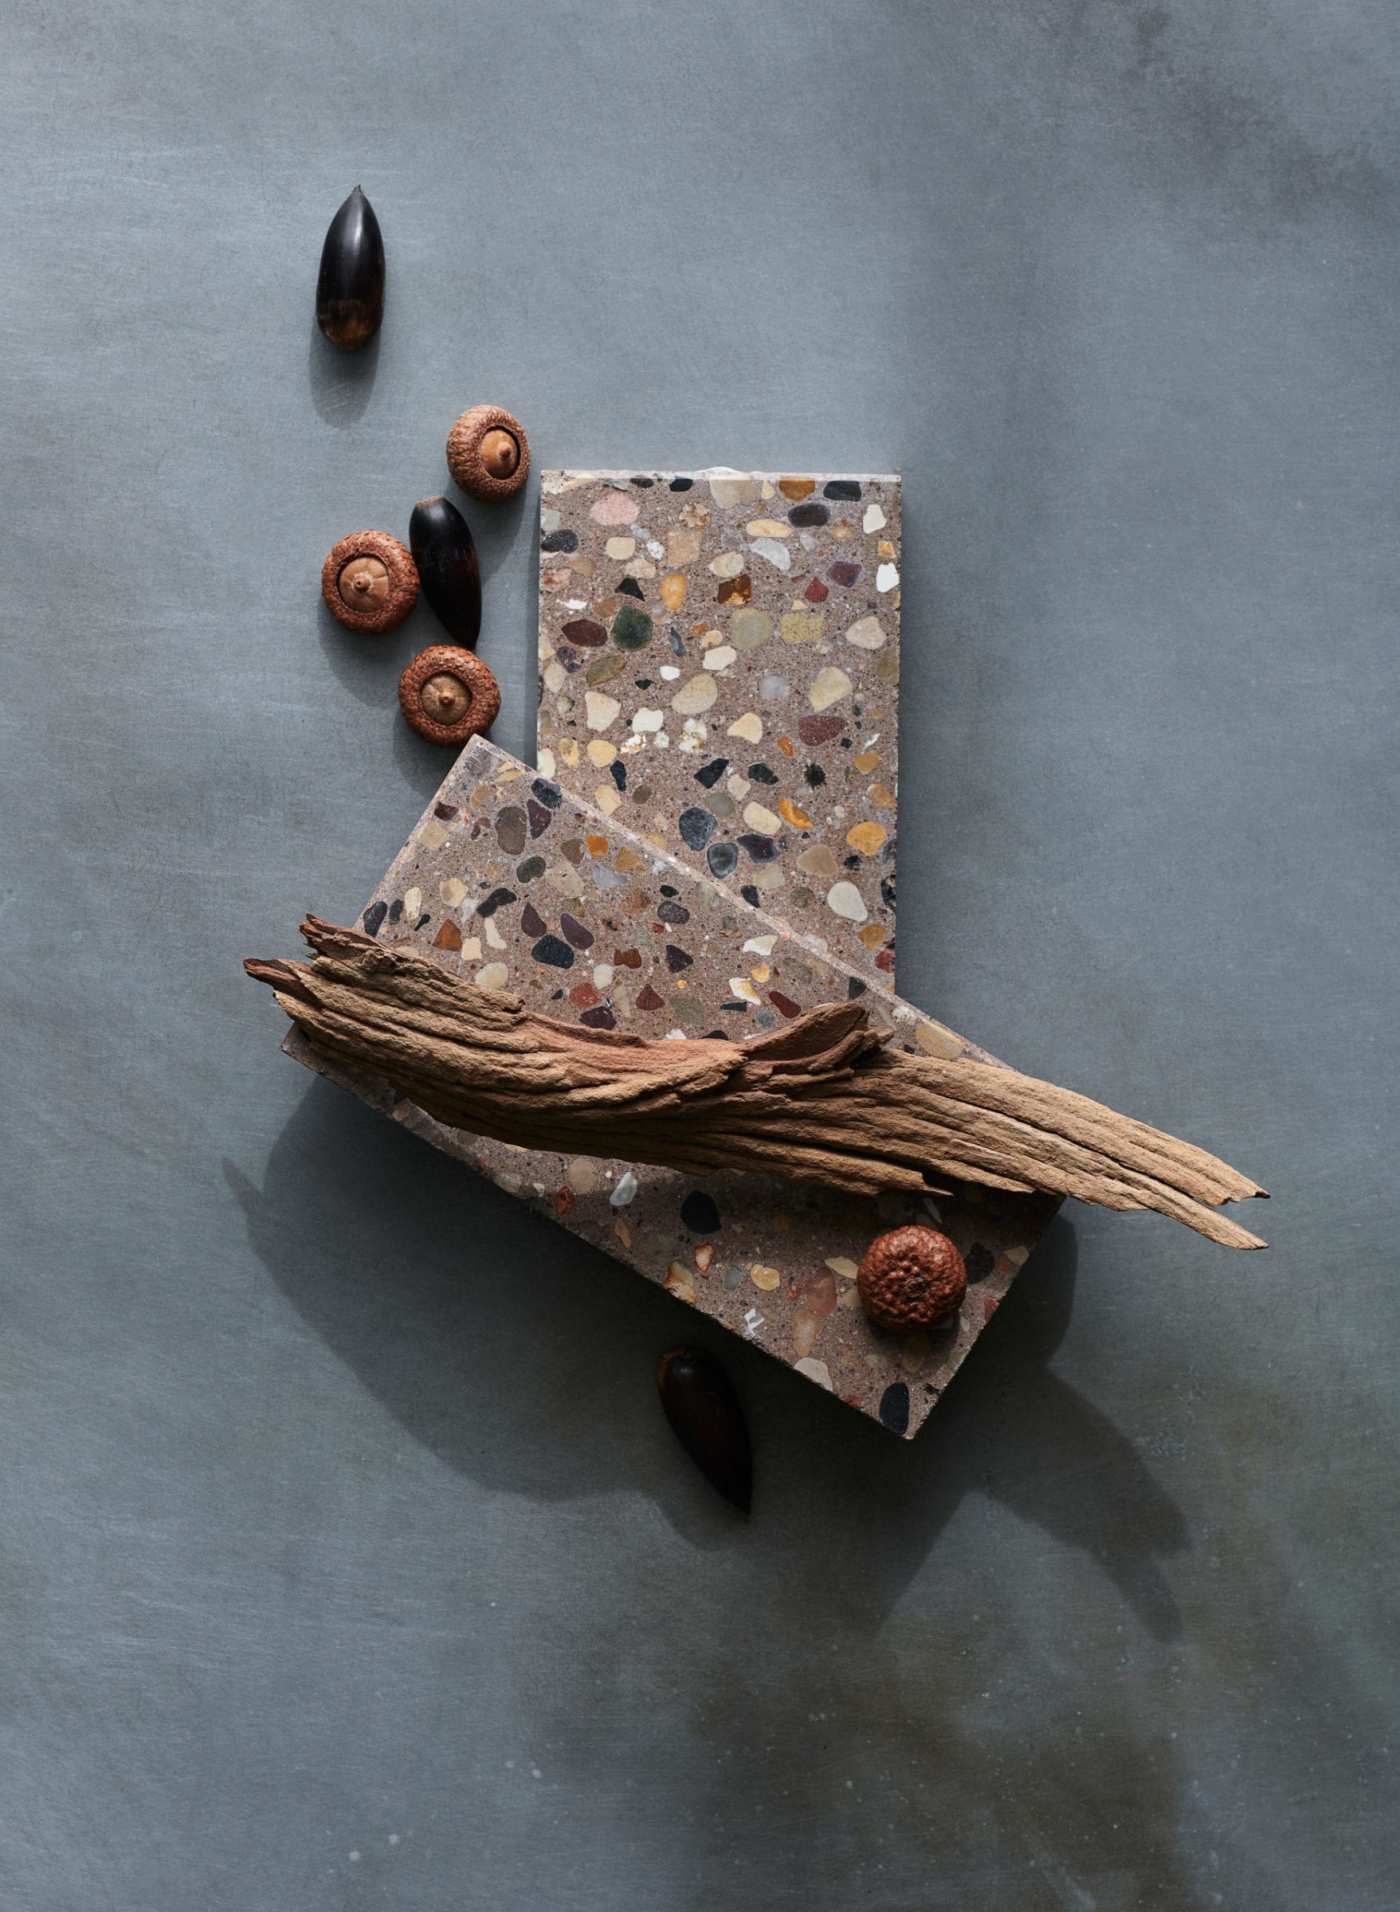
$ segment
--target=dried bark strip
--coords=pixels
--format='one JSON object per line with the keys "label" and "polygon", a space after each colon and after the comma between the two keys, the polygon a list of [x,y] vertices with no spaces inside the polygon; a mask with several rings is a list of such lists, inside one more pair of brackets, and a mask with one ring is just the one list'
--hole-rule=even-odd
{"label": "dried bark strip", "polygon": [[676,1042],[568,1025],[527,1011],[518,997],[460,981],[422,957],[310,916],[302,925],[313,962],[246,961],[247,974],[272,987],[281,1006],[321,1053],[376,1075],[447,1126],[530,1148],[623,1159],[701,1174],[734,1167],[871,1194],[885,1188],[929,1191],[944,1177],[1022,1193],[1044,1190],[1119,1210],[1154,1209],[1229,1247],[1258,1248],[1266,1244],[1217,1209],[1218,1204],[1265,1194],[1257,1184],[1208,1153],[1074,1093],[992,1064],[907,1054],[890,1046],[859,1003],[820,1007],[769,1035],[742,1042],[713,1038]]}

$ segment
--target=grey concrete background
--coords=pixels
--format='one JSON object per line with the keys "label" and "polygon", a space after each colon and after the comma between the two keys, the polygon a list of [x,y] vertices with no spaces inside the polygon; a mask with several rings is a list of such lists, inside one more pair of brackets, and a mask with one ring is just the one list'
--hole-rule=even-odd
{"label": "grey concrete background", "polygon": [[[3,319],[3,1279],[0,1284],[0,1896],[4,1912],[342,1912],[1215,1907],[1354,1912],[1396,1906],[1396,809],[1398,16],[1388,0],[1040,0],[700,5],[81,1],[5,8]],[[518,409],[544,462],[739,462],[903,470],[907,485],[901,980],[904,991],[1004,1055],[1215,1146],[1272,1185],[1269,1255],[1233,1257],[1159,1221],[1068,1215],[919,1441],[907,1450],[750,1352],[729,1349],[760,1454],[756,1517],[737,1526],[680,1457],[655,1408],[653,1357],[692,1322],[643,1286],[280,1059],[276,1016],[237,959],[289,950],[300,910],[353,911],[442,770],[394,714],[396,670],[434,632],[424,613],[382,647],[348,640],[318,612],[317,566],[333,539],[366,523],[403,531],[412,501],[444,484],[441,443],[457,410],[485,399]],[[384,222],[392,291],[378,351],[335,362],[310,323],[321,232],[357,178]],[[532,500],[478,522],[507,748],[531,737]]]}

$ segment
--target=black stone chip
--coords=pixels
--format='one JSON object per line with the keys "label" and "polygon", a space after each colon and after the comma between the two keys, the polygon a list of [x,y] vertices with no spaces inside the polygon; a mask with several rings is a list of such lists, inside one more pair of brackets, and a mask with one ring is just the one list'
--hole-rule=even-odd
{"label": "black stone chip", "polygon": [[711,1196],[702,1190],[692,1190],[681,1204],[680,1214],[683,1224],[694,1233],[707,1234],[716,1232],[721,1226],[721,1218],[718,1208]]}
{"label": "black stone chip", "polygon": [[881,1422],[889,1429],[899,1435],[905,1434],[908,1428],[910,1411],[910,1398],[907,1384],[901,1381],[893,1383],[886,1388],[881,1398],[878,1411]]}
{"label": "black stone chip", "polygon": [[678,828],[683,840],[690,849],[698,851],[706,847],[716,827],[716,819],[707,811],[698,807],[691,807],[682,812],[678,820]]}
{"label": "black stone chip", "polygon": [[965,1257],[967,1277],[970,1282],[983,1280],[992,1272],[994,1265],[994,1256],[984,1243],[976,1243],[970,1248]]}
{"label": "black stone chip", "polygon": [[476,907],[476,914],[486,918],[492,917],[499,908],[516,900],[516,892],[504,887],[499,887],[492,890]]}

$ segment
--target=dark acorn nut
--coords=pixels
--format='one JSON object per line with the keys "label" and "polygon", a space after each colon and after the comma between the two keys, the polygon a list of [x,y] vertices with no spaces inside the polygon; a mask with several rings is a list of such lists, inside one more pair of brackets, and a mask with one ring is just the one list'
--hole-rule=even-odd
{"label": "dark acorn nut", "polygon": [[750,1512],[752,1488],[752,1457],[748,1431],[741,1403],[727,1373],[715,1357],[697,1348],[677,1347],[662,1355],[657,1377],[662,1407],[672,1428],[691,1459],[722,1496],[742,1512]]}
{"label": "dark acorn nut", "polygon": [[480,404],[460,414],[447,440],[447,461],[455,482],[469,494],[487,501],[507,499],[521,489],[528,474],[530,462],[528,439],[519,421],[504,408]]}
{"label": "dark acorn nut", "polygon": [[410,546],[419,574],[424,595],[455,644],[474,650],[481,628],[481,590],[479,564],[471,532],[460,512],[446,498],[436,497],[421,501],[414,508],[410,522]]}
{"label": "dark acorn nut", "polygon": [[955,1313],[962,1303],[968,1282],[963,1257],[956,1246],[945,1234],[924,1225],[909,1225],[886,1232],[875,1239],[868,1248],[858,1269],[858,1290],[866,1313],[876,1325],[899,1333],[927,1328]]}
{"label": "dark acorn nut", "polygon": [[376,334],[382,321],[385,283],[385,259],[381,228],[371,205],[358,184],[340,207],[327,230],[322,253],[316,293],[316,317],[319,328],[332,345],[345,352],[361,349]]}
{"label": "dark acorn nut", "polygon": [[359,632],[380,633],[395,629],[412,611],[419,591],[419,576],[411,554],[400,541],[387,533],[366,529],[339,540],[323,563],[321,582],[323,597],[330,611],[344,625]]}
{"label": "dark acorn nut", "polygon": [[435,744],[459,746],[488,730],[500,711],[500,691],[490,667],[472,652],[459,647],[436,645],[420,651],[401,674],[398,696],[405,719],[424,739]]}

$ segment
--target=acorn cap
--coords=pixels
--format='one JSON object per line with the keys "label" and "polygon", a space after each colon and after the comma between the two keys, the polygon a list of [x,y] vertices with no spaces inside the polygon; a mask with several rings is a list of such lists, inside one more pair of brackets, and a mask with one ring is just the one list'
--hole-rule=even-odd
{"label": "acorn cap", "polygon": [[420,577],[410,552],[399,540],[384,532],[368,530],[354,533],[334,545],[323,563],[321,578],[322,595],[333,616],[349,629],[376,634],[392,630],[408,616],[417,600]]}
{"label": "acorn cap", "polygon": [[499,686],[488,665],[474,653],[456,646],[434,645],[419,652],[403,671],[399,684],[399,702],[408,724],[429,742],[460,747],[475,736],[486,733],[500,711]]}
{"label": "acorn cap", "polygon": [[470,495],[489,501],[506,499],[521,490],[529,473],[530,457],[528,439],[518,419],[501,407],[481,404],[462,413],[453,426],[447,441],[447,462],[455,482]]}
{"label": "acorn cap", "polygon": [[968,1286],[963,1256],[948,1236],[923,1224],[895,1228],[877,1237],[867,1249],[858,1270],[858,1290],[865,1311],[875,1325],[898,1333],[927,1328],[957,1312]]}

